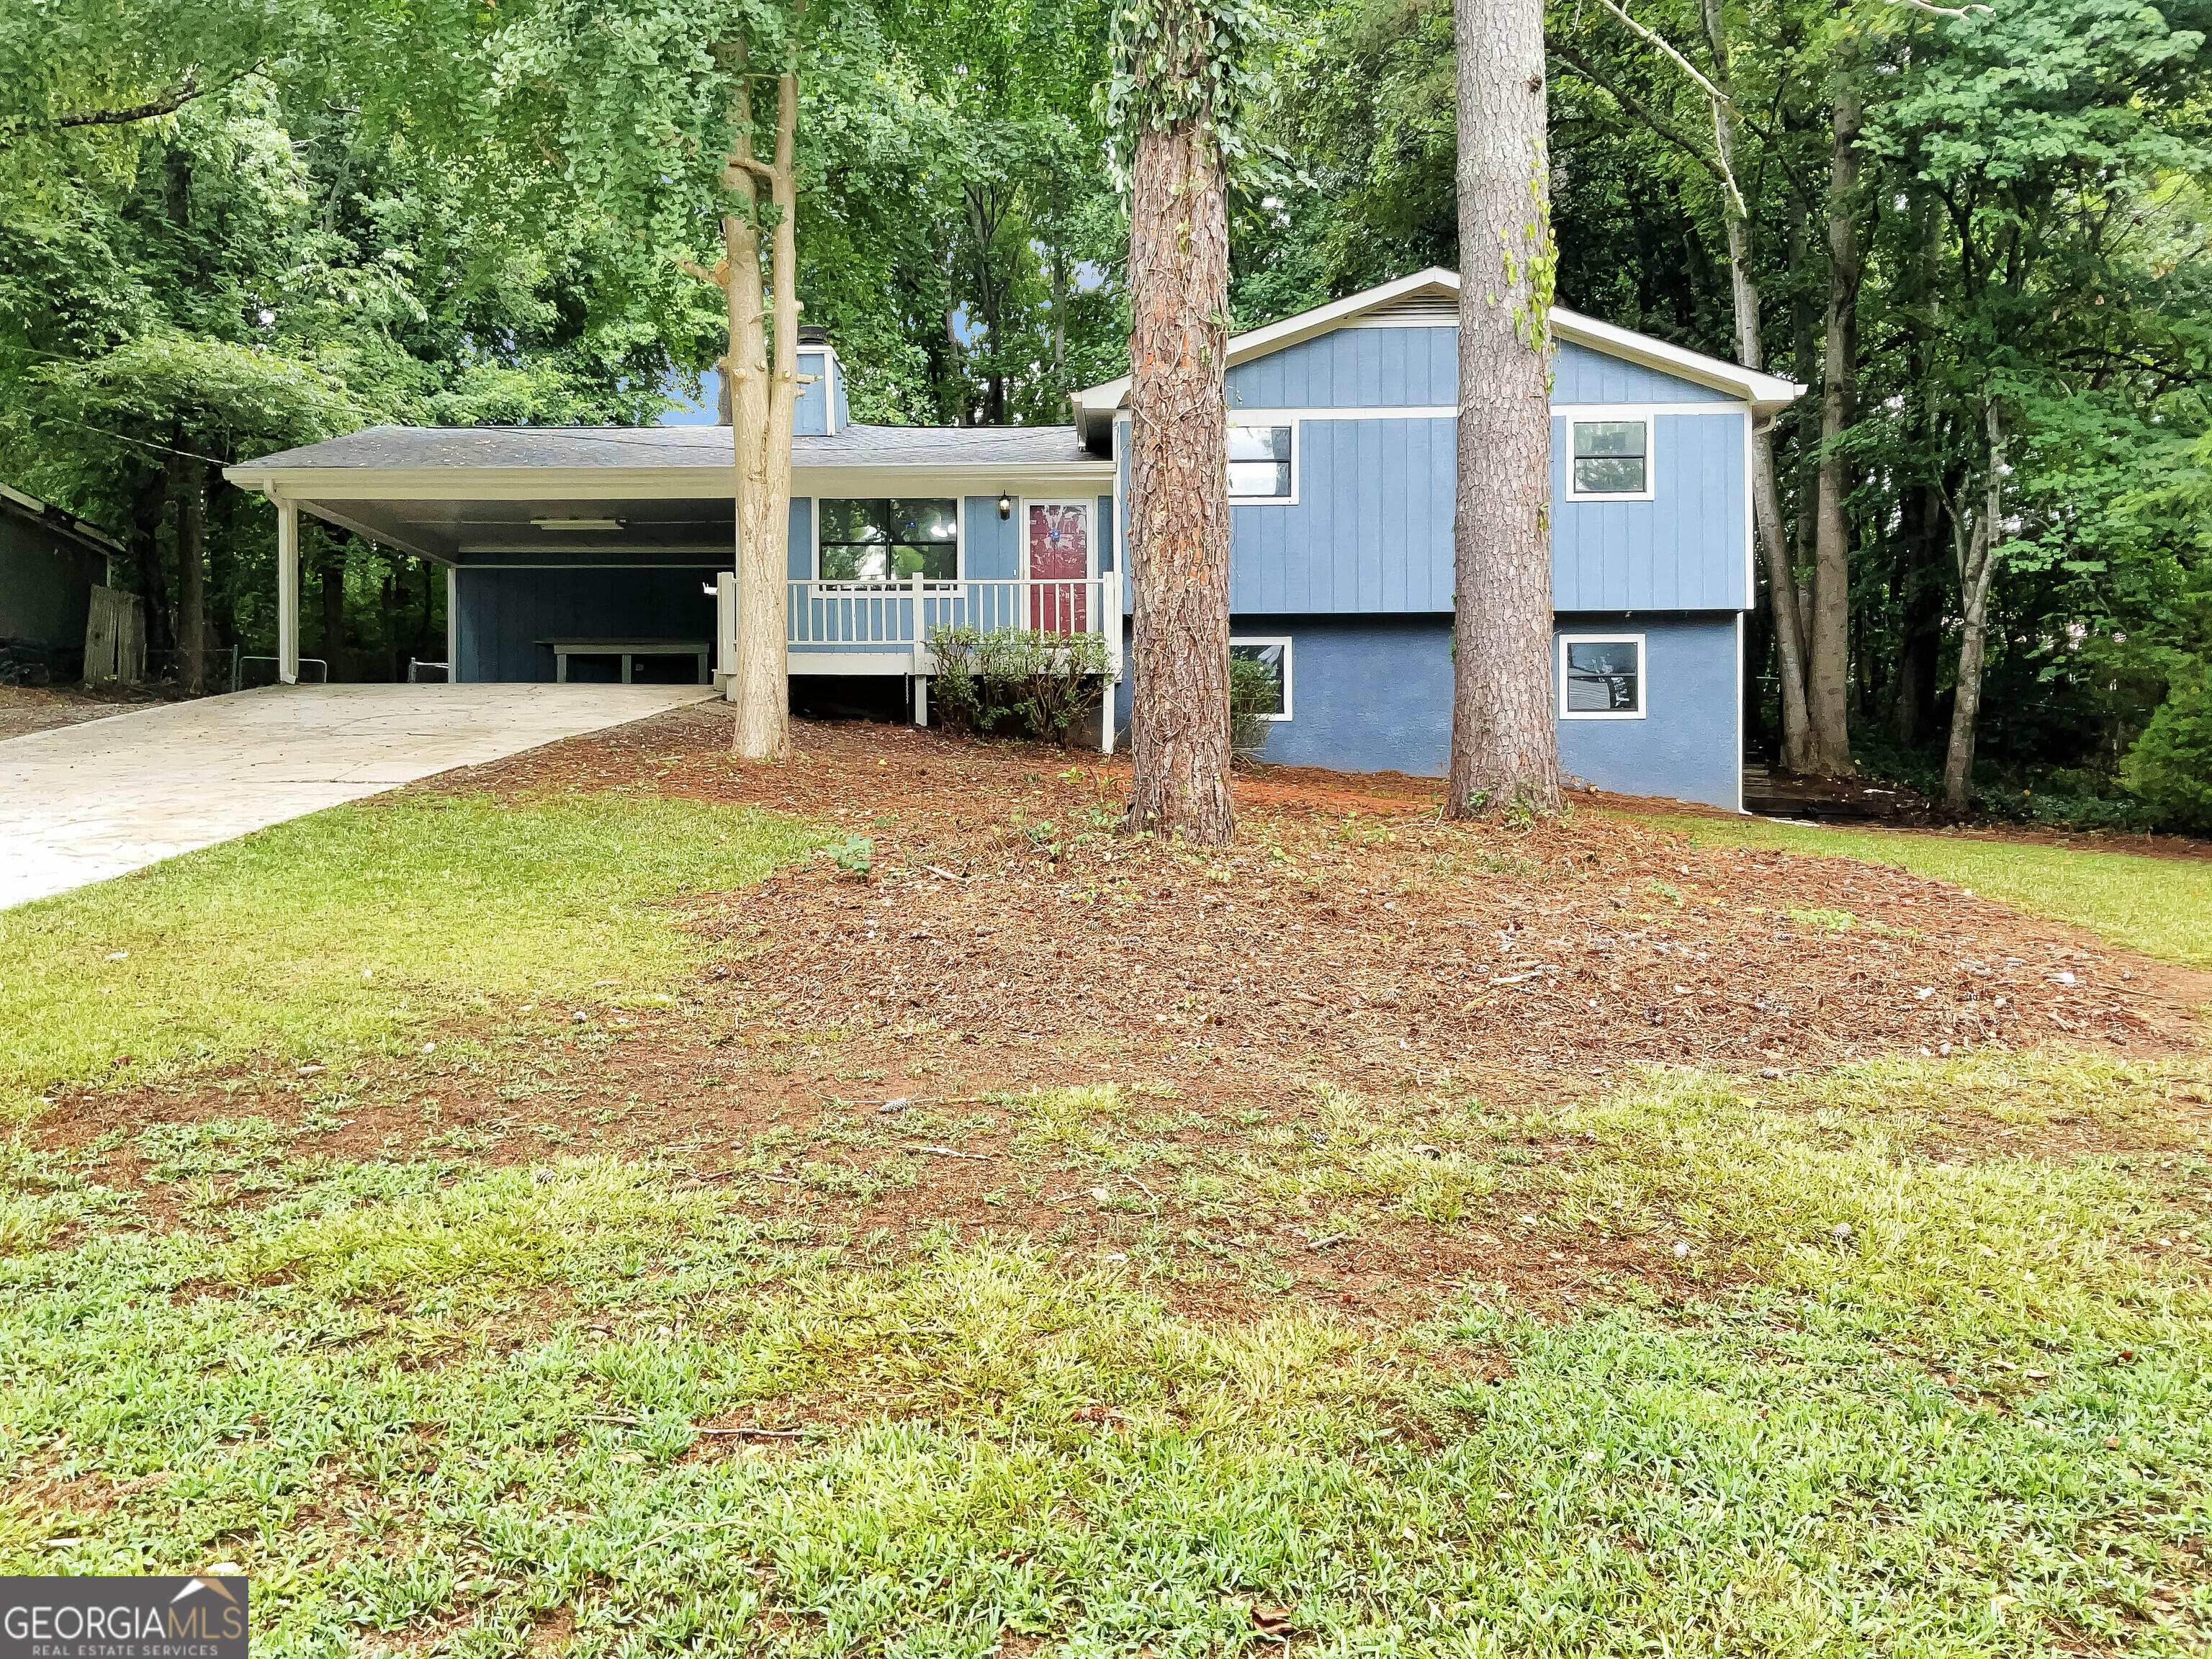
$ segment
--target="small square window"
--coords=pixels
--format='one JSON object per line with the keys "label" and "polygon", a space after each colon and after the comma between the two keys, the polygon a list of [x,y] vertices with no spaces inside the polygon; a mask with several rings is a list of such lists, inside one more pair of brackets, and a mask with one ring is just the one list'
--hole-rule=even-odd
{"label": "small square window", "polygon": [[1227,428],[1228,447],[1229,495],[1237,498],[1289,500],[1292,495],[1293,427],[1288,426],[1231,426]]}
{"label": "small square window", "polygon": [[1572,421],[1572,493],[1578,495],[1642,495],[1647,492],[1649,474],[1648,422],[1644,420]]}
{"label": "small square window", "polygon": [[1560,712],[1562,719],[1641,719],[1644,714],[1644,635],[1563,636],[1560,641],[1561,684]]}
{"label": "small square window", "polygon": [[[1272,639],[1234,639],[1230,645],[1232,665],[1231,701],[1233,713],[1243,718],[1273,721],[1290,720],[1291,708],[1291,641],[1287,638]],[[1252,667],[1237,670],[1235,664],[1253,664]]]}

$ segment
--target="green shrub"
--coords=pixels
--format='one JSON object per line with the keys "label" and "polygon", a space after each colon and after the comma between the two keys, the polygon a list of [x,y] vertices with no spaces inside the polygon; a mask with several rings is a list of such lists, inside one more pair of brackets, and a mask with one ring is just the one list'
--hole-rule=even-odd
{"label": "green shrub", "polygon": [[2212,831],[2212,672],[2202,660],[2192,662],[2171,681],[2167,696],[2128,755],[2122,771],[2128,784],[2154,812],[2162,826],[2177,831]]}
{"label": "green shrub", "polygon": [[1071,727],[1102,702],[1112,660],[1105,639],[1099,634],[1006,629],[981,632],[963,624],[932,629],[927,641],[938,662],[930,692],[933,717],[952,732],[1019,734],[1066,745]]}

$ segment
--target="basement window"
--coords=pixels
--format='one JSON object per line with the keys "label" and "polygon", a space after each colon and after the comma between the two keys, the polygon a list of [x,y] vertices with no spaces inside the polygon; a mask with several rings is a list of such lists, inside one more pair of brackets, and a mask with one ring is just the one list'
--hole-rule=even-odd
{"label": "basement window", "polygon": [[1253,717],[1271,722],[1291,719],[1291,678],[1292,641],[1287,636],[1269,638],[1247,637],[1231,638],[1231,661],[1246,661],[1258,665],[1272,684],[1272,698],[1264,701]]}
{"label": "basement window", "polygon": [[1641,720],[1645,714],[1644,635],[1562,635],[1559,640],[1561,720]]}

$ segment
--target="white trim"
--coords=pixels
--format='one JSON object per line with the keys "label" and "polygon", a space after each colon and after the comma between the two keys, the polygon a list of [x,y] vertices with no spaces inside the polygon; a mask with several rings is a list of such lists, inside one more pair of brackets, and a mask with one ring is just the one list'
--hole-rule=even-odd
{"label": "white trim", "polygon": [[1229,642],[1232,650],[1239,646],[1253,647],[1281,646],[1283,653],[1283,712],[1278,714],[1264,714],[1254,717],[1269,722],[1289,722],[1293,717],[1293,676],[1294,640],[1291,635],[1275,636],[1232,635]]}
{"label": "white trim", "polygon": [[[1656,416],[1649,406],[1623,404],[1601,407],[1604,412],[1598,415],[1574,415],[1567,416],[1565,500],[1575,502],[1654,501],[1659,459],[1656,441]],[[1581,491],[1576,488],[1574,428],[1577,423],[1626,422],[1641,422],[1645,432],[1645,484],[1641,491]]]}
{"label": "white trim", "polygon": [[1757,586],[1756,569],[1758,535],[1754,473],[1754,447],[1758,418],[1747,410],[1744,422],[1744,486],[1745,580],[1741,610],[1755,607]]}
{"label": "white trim", "polygon": [[[299,514],[298,505],[285,496],[272,497],[276,512],[277,644],[277,672],[280,684],[295,684],[299,675],[301,593]],[[449,586],[448,629],[450,640],[453,623]],[[453,661],[449,642],[448,661]]]}
{"label": "white trim", "polygon": [[1639,412],[1654,416],[1709,416],[1741,417],[1747,407],[1741,400],[1682,403],[1615,403],[1553,404],[1550,410],[1554,418],[1595,419],[1612,417],[1615,411]]}
{"label": "white trim", "polygon": [[[1686,349],[1556,307],[1548,314],[1553,337],[1721,390],[1770,414],[1795,401],[1805,389],[1791,381]],[[1319,336],[1417,295],[1458,295],[1460,283],[1456,272],[1434,267],[1231,337],[1225,361],[1231,367]],[[1129,394],[1129,378],[1124,377],[1075,392],[1073,399],[1079,433],[1089,418],[1119,409]]]}
{"label": "white trim", "polygon": [[1300,430],[1304,418],[1304,412],[1240,409],[1230,410],[1227,425],[1248,428],[1287,428],[1291,433],[1290,490],[1287,495],[1240,495],[1231,491],[1227,498],[1231,507],[1285,507],[1299,505],[1303,442]]}
{"label": "white trim", "polygon": [[1744,812],[1743,774],[1746,673],[1745,648],[1746,615],[1740,610],[1735,615],[1735,745],[1736,790],[1735,810],[1740,813]]}
{"label": "white trim", "polygon": [[[1563,633],[1558,635],[1558,717],[1564,720],[1614,720],[1646,719],[1650,700],[1648,649],[1644,633]],[[1633,643],[1637,651],[1638,707],[1633,711],[1570,711],[1567,707],[1568,646],[1584,643],[1595,644]]]}

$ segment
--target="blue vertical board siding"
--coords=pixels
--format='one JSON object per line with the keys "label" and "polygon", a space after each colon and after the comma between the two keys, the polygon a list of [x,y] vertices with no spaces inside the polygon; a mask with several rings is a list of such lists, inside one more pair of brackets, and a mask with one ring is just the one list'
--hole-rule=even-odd
{"label": "blue vertical board siding", "polygon": [[841,362],[832,356],[830,363],[830,382],[836,423],[838,431],[842,433],[851,422],[844,371]]}
{"label": "blue vertical board siding", "polygon": [[1115,570],[1117,538],[1111,495],[1101,495],[1096,498],[1094,522],[1097,527],[1096,569],[1102,575]]}
{"label": "blue vertical board siding", "polygon": [[799,375],[815,377],[810,383],[802,379],[794,399],[794,435],[828,435],[830,386],[826,374],[826,356],[820,352],[800,352],[796,359]]}
{"label": "blue vertical board siding", "polygon": [[814,574],[814,537],[813,498],[793,496],[790,502],[787,550],[787,577],[796,580],[811,580]]}
{"label": "blue vertical board siding", "polygon": [[1453,405],[1456,400],[1456,329],[1447,327],[1347,327],[1233,366],[1227,372],[1228,403],[1232,414],[1238,410]]}
{"label": "blue vertical board siding", "polygon": [[[1556,632],[1566,634],[1640,634],[1645,636],[1645,718],[1638,720],[1558,720],[1559,762],[1565,774],[1611,792],[1690,800],[1734,810],[1741,806],[1741,740],[1736,617],[1733,615],[1680,618],[1623,617],[1615,616],[1559,617]],[[1559,650],[1553,653],[1553,708],[1558,708]]]}
{"label": "blue vertical board siding", "polygon": [[[588,567],[564,569],[460,567],[457,576],[459,679],[466,682],[551,683],[556,671],[552,651],[537,641],[545,638],[650,638],[713,641],[715,600],[702,590],[723,566],[704,563],[696,569]],[[618,667],[606,663],[578,663],[572,676],[618,677]]]}
{"label": "blue vertical board siding", "polygon": [[1424,612],[1449,609],[1455,427],[1449,417],[1394,417],[1384,419],[1308,420],[1300,424],[1297,499],[1293,504],[1233,507],[1232,607],[1255,612]]}
{"label": "blue vertical board siding", "polygon": [[1553,421],[1553,600],[1558,611],[1736,609],[1747,606],[1748,518],[1742,412],[1726,406],[1713,415],[1661,415],[1655,417],[1651,460],[1654,500],[1608,501],[1569,500],[1570,422],[1560,416]]}
{"label": "blue vertical board siding", "polygon": [[962,550],[962,567],[964,575],[979,579],[1012,579],[1019,576],[1019,544],[1018,520],[1000,520],[996,496],[969,495],[964,499],[965,544]]}
{"label": "blue vertical board siding", "polygon": [[[1239,615],[1232,617],[1231,637],[1291,637],[1292,719],[1270,724],[1261,757],[1273,763],[1441,776],[1448,767],[1452,673],[1450,622],[1445,617],[1359,618]],[[1731,616],[1662,618],[1561,617],[1559,630],[1568,633],[1640,633],[1645,636],[1647,718],[1638,720],[1557,720],[1561,765],[1577,780],[1618,793],[1662,796],[1735,809],[1741,801],[1735,617]],[[1127,734],[1133,687],[1127,678],[1115,690],[1117,730]]]}
{"label": "blue vertical board siding", "polygon": [[1575,343],[1561,342],[1554,350],[1553,404],[1659,404],[1737,401],[1734,394]]}

